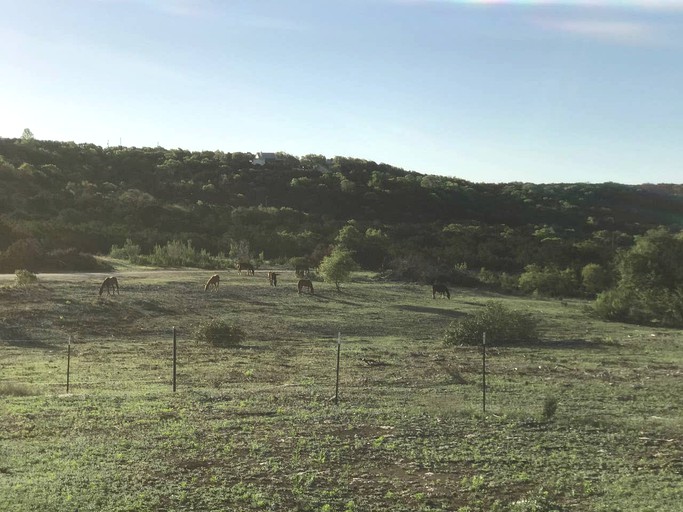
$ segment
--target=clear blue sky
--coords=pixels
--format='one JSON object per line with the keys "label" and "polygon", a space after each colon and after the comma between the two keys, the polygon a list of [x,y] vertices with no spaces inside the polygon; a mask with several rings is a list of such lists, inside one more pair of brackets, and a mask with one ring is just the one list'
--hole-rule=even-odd
{"label": "clear blue sky", "polygon": [[683,0],[505,1],[395,0],[0,0],[0,137],[18,137],[29,127],[37,138],[114,145],[253,152],[282,151],[298,156],[311,153],[373,160],[424,173],[454,176],[477,182],[683,182]]}

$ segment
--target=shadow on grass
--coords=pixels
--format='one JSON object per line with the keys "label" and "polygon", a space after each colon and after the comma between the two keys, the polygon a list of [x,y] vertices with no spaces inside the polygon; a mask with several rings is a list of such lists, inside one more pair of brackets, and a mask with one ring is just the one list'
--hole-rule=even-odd
{"label": "shadow on grass", "polygon": [[[541,339],[536,341],[528,341],[524,342],[487,340],[487,349],[506,348],[545,349],[559,349],[582,350],[590,349],[593,350],[605,350],[611,347],[619,346],[614,342],[590,341],[578,339],[568,340],[545,340]],[[473,348],[480,348],[479,345],[466,345]]]}
{"label": "shadow on grass", "polygon": [[418,306],[404,305],[392,306],[398,310],[420,313],[434,314],[444,316],[451,318],[459,318],[467,316],[465,313],[453,310],[450,310],[432,307]]}
{"label": "shadow on grass", "polygon": [[543,340],[535,345],[543,348],[556,349],[575,349],[582,350],[587,349],[598,350],[602,350],[621,345],[612,341],[607,342],[603,341],[590,341],[579,339],[574,339],[570,340]]}
{"label": "shadow on grass", "polygon": [[0,324],[0,344],[6,344],[15,347],[27,348],[46,349],[53,348],[54,344],[36,338],[26,333],[24,330]]}
{"label": "shadow on grass", "polygon": [[[337,296],[333,296],[322,294],[316,292],[316,293],[310,296],[316,299],[327,302],[332,302],[349,306],[358,307],[364,306],[359,303],[349,301],[344,299]],[[306,293],[302,293],[301,296],[310,295]],[[338,292],[338,294],[343,294],[343,292]]]}

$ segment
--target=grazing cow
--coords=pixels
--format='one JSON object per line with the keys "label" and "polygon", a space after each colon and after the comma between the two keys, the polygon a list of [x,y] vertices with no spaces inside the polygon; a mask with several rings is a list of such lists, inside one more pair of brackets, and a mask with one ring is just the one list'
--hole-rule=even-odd
{"label": "grazing cow", "polygon": [[433,300],[434,299],[436,298],[436,294],[439,293],[442,298],[445,296],[449,299],[450,299],[450,293],[448,289],[445,285],[441,284],[434,284],[432,287]]}
{"label": "grazing cow", "polygon": [[119,295],[119,287],[117,278],[112,276],[105,279],[100,287],[99,291],[99,295],[102,295],[105,288],[106,288],[108,296],[110,294],[114,294],[115,291]]}
{"label": "grazing cow", "polygon": [[277,278],[278,274],[274,272],[268,272],[268,276],[269,282],[271,286],[277,286]]}
{"label": "grazing cow", "polygon": [[302,279],[298,281],[298,293],[301,294],[303,288],[307,288],[310,294],[314,294],[314,289],[311,281],[307,279]]}
{"label": "grazing cow", "polygon": [[252,277],[255,273],[254,268],[252,264],[247,262],[239,262],[237,265],[238,272],[241,276],[243,270],[246,271],[247,275],[252,275]]}
{"label": "grazing cow", "polygon": [[211,288],[213,288],[216,292],[219,289],[220,277],[218,274],[215,274],[206,282],[204,290],[207,291]]}

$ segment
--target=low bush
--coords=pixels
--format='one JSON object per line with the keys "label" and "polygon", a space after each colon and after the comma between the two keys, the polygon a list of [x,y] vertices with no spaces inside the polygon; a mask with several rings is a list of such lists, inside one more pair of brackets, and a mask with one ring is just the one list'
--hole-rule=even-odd
{"label": "low bush", "polygon": [[449,345],[478,345],[482,343],[483,334],[486,333],[487,343],[508,344],[531,342],[538,340],[538,321],[527,313],[509,309],[500,302],[493,301],[488,303],[482,310],[461,320],[454,321],[447,329],[444,342]]}
{"label": "low bush", "polygon": [[47,253],[44,261],[40,269],[45,272],[80,271],[93,272],[104,272],[113,270],[111,266],[100,261],[90,254],[82,253],[74,248],[58,249]]}
{"label": "low bush", "polygon": [[[453,281],[458,286],[478,287],[482,286],[509,294],[515,294],[519,293],[519,276],[514,275],[506,272],[495,272],[482,267],[477,274],[469,273],[469,276],[466,270],[456,268]],[[476,283],[474,280],[476,276]]]}
{"label": "low bush", "polygon": [[645,325],[649,324],[673,327],[683,327],[683,286],[677,290],[657,289],[646,289],[642,290],[627,286],[621,286],[598,294],[593,306],[593,311],[598,317],[606,320],[627,322]]}
{"label": "low bush", "polygon": [[15,277],[17,286],[26,286],[34,284],[38,281],[37,275],[25,269],[15,270]]}
{"label": "low bush", "polygon": [[122,247],[115,245],[112,246],[110,252],[110,257],[118,259],[126,260],[134,264],[141,264],[141,249],[140,245],[136,244],[128,237]]}
{"label": "low bush", "polygon": [[529,294],[536,294],[542,296],[558,297],[567,296],[575,296],[580,295],[580,287],[575,272],[571,269],[560,270],[553,267],[542,267],[536,264],[532,264],[525,267],[525,271],[520,276],[518,282],[519,289],[523,292]]}
{"label": "low bush", "polygon": [[41,244],[36,239],[31,238],[27,239],[20,239],[9,246],[4,252],[0,252],[0,273],[10,273],[19,268],[27,269],[34,272],[40,270],[41,265],[45,257],[45,253]]}
{"label": "low bush", "polygon": [[207,342],[215,346],[224,347],[236,346],[245,340],[246,334],[240,327],[235,324],[222,320],[214,319],[201,324],[197,329],[195,333],[195,340]]}
{"label": "low bush", "polygon": [[13,244],[4,252],[0,252],[0,273],[10,273],[18,268],[22,268],[32,272],[90,271],[99,272],[111,270],[111,267],[97,260],[93,255],[84,253],[74,248],[58,249],[47,252],[35,239],[22,239]]}
{"label": "low bush", "polygon": [[111,248],[109,255],[114,258],[127,260],[134,264],[163,267],[192,267],[208,269],[224,269],[232,267],[233,262],[222,253],[215,256],[210,254],[204,249],[198,250],[193,247],[191,241],[183,242],[175,240],[167,242],[166,245],[155,245],[153,251],[149,255],[141,254],[140,246],[127,239],[123,247],[115,245]]}

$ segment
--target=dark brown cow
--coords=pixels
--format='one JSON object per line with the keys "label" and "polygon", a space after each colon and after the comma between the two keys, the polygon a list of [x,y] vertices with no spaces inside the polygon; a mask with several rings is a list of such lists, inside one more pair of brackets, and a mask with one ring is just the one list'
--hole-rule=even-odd
{"label": "dark brown cow", "polygon": [[119,295],[119,287],[117,278],[112,276],[113,277],[107,277],[103,282],[99,290],[99,295],[102,295],[105,288],[106,288],[108,296],[110,294],[114,295],[114,292]]}
{"label": "dark brown cow", "polygon": [[450,293],[448,289],[445,285],[441,284],[434,284],[432,287],[433,300],[434,299],[436,298],[436,294],[439,293],[442,297],[446,296],[449,300],[450,298]]}
{"label": "dark brown cow", "polygon": [[247,275],[252,275],[252,277],[255,273],[254,268],[252,264],[247,262],[239,262],[237,265],[238,274],[242,275],[242,271],[246,271]]}
{"label": "dark brown cow", "polygon": [[314,294],[314,290],[313,285],[311,281],[307,279],[302,279],[298,281],[297,289],[298,287],[298,293],[301,294],[303,288],[307,288],[310,294]]}
{"label": "dark brown cow", "polygon": [[309,267],[300,265],[295,267],[295,273],[297,277],[303,278],[308,275],[309,275]]}

